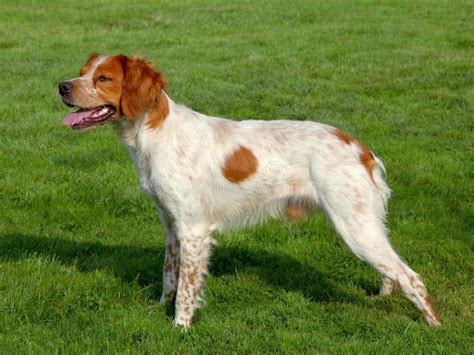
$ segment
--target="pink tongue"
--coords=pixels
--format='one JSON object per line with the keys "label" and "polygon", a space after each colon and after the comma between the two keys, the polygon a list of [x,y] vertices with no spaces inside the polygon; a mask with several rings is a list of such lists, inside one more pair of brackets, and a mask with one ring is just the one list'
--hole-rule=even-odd
{"label": "pink tongue", "polygon": [[77,124],[78,124],[84,119],[90,116],[92,116],[90,115],[98,109],[96,108],[88,110],[83,110],[71,113],[66,116],[63,121],[63,124],[67,126],[71,126]]}

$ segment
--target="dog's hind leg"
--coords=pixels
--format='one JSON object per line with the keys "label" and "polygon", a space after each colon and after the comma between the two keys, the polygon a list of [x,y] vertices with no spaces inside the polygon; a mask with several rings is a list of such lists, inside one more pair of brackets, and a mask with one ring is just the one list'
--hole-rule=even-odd
{"label": "dog's hind leg", "polygon": [[381,285],[380,290],[379,292],[380,296],[386,296],[392,294],[394,287],[395,286],[393,281],[389,278],[381,274]]}
{"label": "dog's hind leg", "polygon": [[420,276],[413,271],[396,253],[390,243],[387,236],[388,232],[384,225],[385,206],[389,191],[386,185],[376,186],[372,180],[363,175],[367,171],[340,167],[340,171],[334,172],[334,178],[323,181],[318,181],[319,200],[321,205],[337,231],[349,247],[358,257],[367,262],[381,273],[383,280],[380,294],[389,294],[393,288],[393,284],[398,284],[407,298],[421,311],[430,325],[440,325],[440,321],[427,290]]}

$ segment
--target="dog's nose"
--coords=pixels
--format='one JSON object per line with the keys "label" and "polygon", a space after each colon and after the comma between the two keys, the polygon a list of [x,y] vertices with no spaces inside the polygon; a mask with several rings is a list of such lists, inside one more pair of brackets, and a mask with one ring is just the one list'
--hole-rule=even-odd
{"label": "dog's nose", "polygon": [[59,93],[62,95],[66,94],[71,91],[72,87],[72,83],[69,81],[64,81],[60,83],[59,84]]}

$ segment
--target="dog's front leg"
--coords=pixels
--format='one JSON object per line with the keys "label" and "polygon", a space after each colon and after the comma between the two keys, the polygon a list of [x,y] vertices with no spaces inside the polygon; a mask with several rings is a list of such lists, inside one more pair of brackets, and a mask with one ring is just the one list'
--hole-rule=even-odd
{"label": "dog's front leg", "polygon": [[202,305],[202,294],[205,283],[205,274],[206,276],[211,244],[212,239],[209,234],[209,230],[200,228],[184,228],[178,232],[178,236],[180,243],[179,277],[177,295],[175,305],[176,306],[175,313],[174,325],[180,325],[186,328],[190,327],[195,310]]}
{"label": "dog's front leg", "polygon": [[173,226],[170,221],[163,219],[164,229],[166,241],[165,258],[163,270],[163,291],[160,299],[160,303],[167,305],[171,304],[175,301],[176,293],[178,285],[179,273],[180,247],[180,243],[173,228]]}

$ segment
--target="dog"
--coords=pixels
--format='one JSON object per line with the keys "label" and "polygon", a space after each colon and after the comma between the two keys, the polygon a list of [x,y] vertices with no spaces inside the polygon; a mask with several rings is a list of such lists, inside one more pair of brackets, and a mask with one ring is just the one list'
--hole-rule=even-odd
{"label": "dog", "polygon": [[174,326],[191,327],[193,314],[203,303],[203,291],[213,239],[212,232],[263,222],[269,218],[286,218],[297,220],[322,210],[353,253],[376,269],[381,275],[380,295],[389,295],[398,284],[406,297],[420,310],[430,325],[441,325],[440,320],[422,279],[395,252],[388,239],[385,218],[390,189],[385,181],[385,169],[380,159],[360,141],[334,127],[310,121],[277,120],[273,121],[245,120],[240,122],[208,116],[176,103],[166,94],[164,77],[153,65],[140,57],[112,56],[93,53],[79,72],[81,76],[59,83],[59,93],[64,104],[79,109],[65,117],[63,124],[79,131],[88,130],[108,122],[112,124],[136,165],[142,189],[156,204],[164,230],[166,245],[161,303],[175,306]]}

